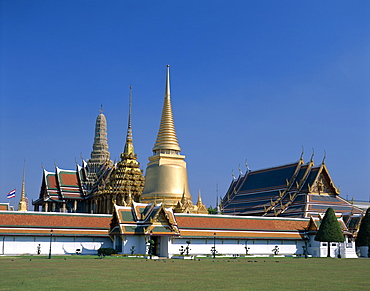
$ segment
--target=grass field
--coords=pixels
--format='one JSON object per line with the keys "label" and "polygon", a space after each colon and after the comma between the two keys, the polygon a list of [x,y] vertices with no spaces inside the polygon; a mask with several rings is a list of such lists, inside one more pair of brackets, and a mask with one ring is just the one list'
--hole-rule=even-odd
{"label": "grass field", "polygon": [[79,290],[83,289],[100,290],[124,289],[157,290],[257,290],[351,290],[355,289],[370,290],[370,259],[296,258],[248,258],[226,259],[175,260],[171,259],[161,260],[150,260],[133,258],[111,257],[106,257],[102,259],[92,256],[56,256],[49,260],[46,256],[19,256],[15,257],[0,257],[0,290],[46,290],[55,288],[61,290]]}

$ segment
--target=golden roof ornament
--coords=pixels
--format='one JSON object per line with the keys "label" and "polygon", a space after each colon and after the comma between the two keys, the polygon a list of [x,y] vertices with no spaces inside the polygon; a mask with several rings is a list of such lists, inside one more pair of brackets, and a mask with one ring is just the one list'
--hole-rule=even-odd
{"label": "golden roof ornament", "polygon": [[25,163],[25,159],[24,161],[23,175],[22,182],[21,196],[20,201],[18,207],[18,211],[27,211],[28,209],[27,204],[27,200],[25,194],[25,167],[26,169]]}
{"label": "golden roof ornament", "polygon": [[200,188],[198,191],[198,198],[196,206],[197,205],[198,206],[204,204],[202,202]]}

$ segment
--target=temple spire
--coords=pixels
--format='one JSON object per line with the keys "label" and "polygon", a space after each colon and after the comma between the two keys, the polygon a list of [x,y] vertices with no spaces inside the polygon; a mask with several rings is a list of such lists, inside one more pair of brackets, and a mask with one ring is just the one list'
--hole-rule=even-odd
{"label": "temple spire", "polygon": [[90,162],[97,163],[99,164],[99,166],[104,162],[108,161],[110,158],[110,154],[108,150],[107,126],[107,123],[106,118],[102,111],[102,107],[101,106],[100,112],[96,120],[95,129],[95,133],[93,146],[93,150],[91,153],[91,157]]}
{"label": "temple spire", "polygon": [[169,154],[179,154],[180,150],[181,150],[178,142],[174,124],[171,101],[170,96],[170,66],[167,64],[166,84],[164,98],[164,102],[161,119],[160,126],[157,138],[153,150],[154,154],[164,153]]}
{"label": "temple spire", "polygon": [[134,154],[134,150],[132,134],[132,86],[130,86],[130,90],[129,107],[128,125],[126,141],[124,149],[124,153],[127,154]]}
{"label": "temple spire", "polygon": [[23,176],[22,181],[21,197],[20,200],[18,207],[18,211],[26,211],[28,210],[26,197],[25,194],[25,169],[26,165],[24,160]]}
{"label": "temple spire", "polygon": [[91,153],[91,158],[87,162],[87,169],[88,169],[86,186],[88,191],[91,191],[98,178],[97,174],[103,165],[111,166],[112,162],[110,159],[110,154],[108,149],[107,126],[107,121],[105,116],[103,113],[102,104],[99,113],[96,119],[95,128],[94,142],[92,147],[93,149]]}
{"label": "temple spire", "polygon": [[189,191],[186,164],[184,155],[180,155],[180,147],[177,138],[174,123],[170,95],[170,68],[167,66],[165,91],[163,108],[158,135],[153,150],[153,154],[150,158],[146,170],[145,186],[141,198],[141,202],[146,203],[154,203],[157,199],[163,201],[164,207],[175,207],[181,205],[178,209],[183,210],[183,202],[188,205],[192,198]]}

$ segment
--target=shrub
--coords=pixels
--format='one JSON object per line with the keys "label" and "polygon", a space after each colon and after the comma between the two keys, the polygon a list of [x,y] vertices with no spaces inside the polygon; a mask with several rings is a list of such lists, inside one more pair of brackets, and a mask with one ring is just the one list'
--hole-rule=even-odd
{"label": "shrub", "polygon": [[98,255],[101,256],[107,256],[105,255],[109,256],[113,254],[117,254],[117,251],[115,249],[111,248],[99,248],[98,251]]}
{"label": "shrub", "polygon": [[359,246],[368,246],[368,257],[370,257],[370,208],[368,208],[366,214],[363,218],[360,226],[356,241],[356,245]]}
{"label": "shrub", "polygon": [[358,234],[357,236],[356,243],[357,246],[369,246],[370,244],[370,208],[368,208],[366,214],[362,219]]}
{"label": "shrub", "polygon": [[330,242],[343,242],[345,239],[340,225],[336,217],[334,209],[329,207],[327,210],[315,237],[314,239],[317,241],[324,242],[328,242],[328,247],[327,256],[330,257]]}

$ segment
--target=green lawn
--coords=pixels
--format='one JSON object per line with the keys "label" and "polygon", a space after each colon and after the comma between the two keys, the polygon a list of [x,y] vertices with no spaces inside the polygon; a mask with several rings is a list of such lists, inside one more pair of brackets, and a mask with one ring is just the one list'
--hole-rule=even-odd
{"label": "green lawn", "polygon": [[124,288],[146,290],[202,290],[206,289],[227,290],[348,290],[360,289],[364,290],[370,288],[370,259],[296,258],[249,258],[223,259],[177,260],[170,259],[162,260],[152,260],[115,257],[106,257],[102,259],[92,256],[56,256],[49,260],[46,256],[20,256],[18,257],[0,257],[0,290],[43,290],[47,289],[78,290],[89,288],[93,290],[120,290]]}

